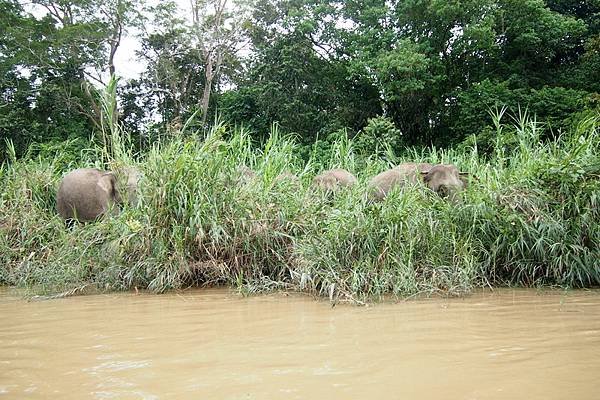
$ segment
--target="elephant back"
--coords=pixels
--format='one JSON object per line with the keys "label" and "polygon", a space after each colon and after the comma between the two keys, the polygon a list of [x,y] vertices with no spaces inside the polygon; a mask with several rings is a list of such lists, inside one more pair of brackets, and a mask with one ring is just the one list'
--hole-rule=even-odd
{"label": "elephant back", "polygon": [[329,192],[334,192],[339,189],[352,186],[358,182],[356,178],[353,174],[343,169],[337,168],[335,169],[327,170],[316,176],[313,180],[312,186]]}

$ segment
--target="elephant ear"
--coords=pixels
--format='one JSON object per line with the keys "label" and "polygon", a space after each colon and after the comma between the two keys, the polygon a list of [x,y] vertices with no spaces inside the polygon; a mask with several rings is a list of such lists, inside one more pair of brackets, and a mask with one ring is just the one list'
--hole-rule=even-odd
{"label": "elephant ear", "polygon": [[107,173],[103,173],[98,180],[98,186],[106,193],[111,197],[114,197],[116,188],[116,178],[113,172],[109,172]]}

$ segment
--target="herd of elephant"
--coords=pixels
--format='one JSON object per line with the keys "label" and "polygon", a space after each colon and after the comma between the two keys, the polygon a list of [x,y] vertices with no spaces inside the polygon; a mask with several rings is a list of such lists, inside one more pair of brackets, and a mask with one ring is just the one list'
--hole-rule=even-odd
{"label": "herd of elephant", "polygon": [[[142,174],[134,168],[125,168],[113,173],[92,168],[81,168],[70,172],[64,176],[57,192],[56,203],[58,213],[64,220],[92,221],[112,210],[117,212],[119,204],[127,203],[134,206],[137,202],[139,182]],[[373,201],[382,201],[395,187],[422,182],[430,189],[441,196],[452,198],[467,185],[467,173],[461,172],[453,164],[402,163],[371,178],[368,184],[368,194]],[[337,168],[325,171],[313,178],[312,187],[330,194],[357,184],[357,178],[346,170]],[[253,179],[257,176],[250,168],[244,167],[238,169],[239,178],[245,181]],[[299,181],[296,176],[288,172],[283,172],[275,180],[293,179]],[[118,182],[125,183],[125,190],[118,190]]]}

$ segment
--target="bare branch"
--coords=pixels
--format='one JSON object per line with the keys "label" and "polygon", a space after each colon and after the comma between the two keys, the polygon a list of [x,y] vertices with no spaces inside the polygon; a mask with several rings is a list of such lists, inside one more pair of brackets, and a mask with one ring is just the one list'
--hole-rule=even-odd
{"label": "bare branch", "polygon": [[84,70],[83,72],[84,76],[94,81],[102,86],[104,86],[107,84],[103,81],[102,81],[100,77],[97,77],[88,72]]}

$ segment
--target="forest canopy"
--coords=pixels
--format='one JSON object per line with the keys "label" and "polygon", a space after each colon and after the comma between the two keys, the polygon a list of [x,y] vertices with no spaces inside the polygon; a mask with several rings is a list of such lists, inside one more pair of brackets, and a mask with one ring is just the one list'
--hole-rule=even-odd
{"label": "forest canopy", "polygon": [[103,124],[97,91],[107,85],[109,75],[122,76],[114,56],[122,49],[123,36],[135,36],[142,46],[136,55],[144,69],[136,79],[119,79],[119,101],[113,111],[140,151],[162,136],[177,134],[192,115],[196,128],[205,129],[218,120],[248,128],[256,142],[264,141],[275,123],[282,132],[296,135],[302,145],[331,141],[343,133],[355,137],[368,150],[381,140],[395,150],[414,145],[445,146],[475,139],[484,142],[493,139],[491,111],[505,106],[514,113],[526,109],[548,127],[548,135],[559,133],[586,114],[598,112],[600,97],[600,0],[415,0],[319,1],[315,0],[193,1],[191,12],[183,13],[174,2],[164,1],[150,8],[141,0],[32,0],[0,0],[0,134],[3,159],[11,146],[18,157],[34,154],[49,146],[79,149],[96,139]]}

